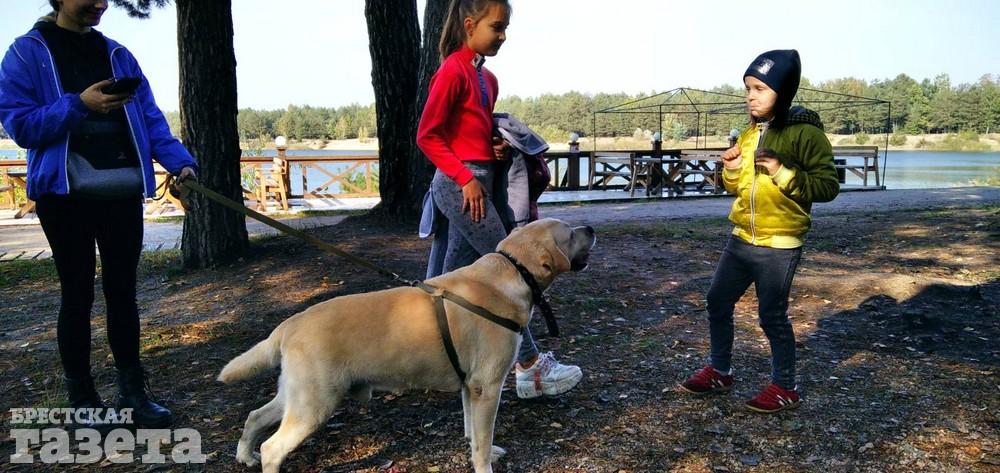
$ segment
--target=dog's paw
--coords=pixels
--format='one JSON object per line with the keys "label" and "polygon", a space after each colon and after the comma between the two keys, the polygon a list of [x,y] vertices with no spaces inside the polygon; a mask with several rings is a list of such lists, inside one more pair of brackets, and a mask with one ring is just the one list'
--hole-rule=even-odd
{"label": "dog's paw", "polygon": [[252,452],[248,454],[237,454],[237,461],[249,467],[254,467],[260,464],[260,454],[256,452]]}
{"label": "dog's paw", "polygon": [[507,453],[505,449],[501,447],[493,445],[491,448],[490,463],[495,463],[496,462]]}

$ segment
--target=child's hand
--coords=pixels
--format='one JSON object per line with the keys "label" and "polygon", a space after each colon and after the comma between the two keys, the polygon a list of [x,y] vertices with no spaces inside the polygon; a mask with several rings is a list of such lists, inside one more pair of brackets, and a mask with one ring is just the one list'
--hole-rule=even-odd
{"label": "child's hand", "polygon": [[499,137],[493,136],[492,143],[494,154],[495,159],[500,160],[506,160],[508,156],[510,145],[507,141]]}
{"label": "child's hand", "polygon": [[735,170],[739,169],[742,162],[741,154],[741,150],[738,146],[734,146],[727,150],[722,156],[723,163],[725,168],[731,170]]}
{"label": "child's hand", "polygon": [[477,223],[485,216],[486,210],[486,193],[484,189],[477,179],[474,178],[462,187],[463,199],[462,213],[468,212],[472,220]]}
{"label": "child's hand", "polygon": [[781,164],[774,151],[766,148],[756,149],[755,156],[755,165],[763,167],[767,171],[769,175],[773,175],[777,173],[781,166]]}

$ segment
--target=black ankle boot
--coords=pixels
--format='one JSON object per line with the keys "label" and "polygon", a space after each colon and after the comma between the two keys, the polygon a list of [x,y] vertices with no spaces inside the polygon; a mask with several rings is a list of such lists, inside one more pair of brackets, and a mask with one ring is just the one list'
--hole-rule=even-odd
{"label": "black ankle boot", "polygon": [[150,400],[146,388],[146,372],[140,367],[118,370],[118,377],[119,393],[116,405],[117,409],[132,408],[132,423],[139,428],[167,428],[172,422],[172,416],[170,411],[164,407]]}
{"label": "black ankle boot", "polygon": [[95,388],[93,378],[89,375],[79,378],[72,378],[65,375],[64,380],[71,408],[104,408],[105,406]]}
{"label": "black ankle boot", "polygon": [[85,422],[73,424],[73,427],[80,428],[89,428],[102,431],[110,427],[109,424],[104,423],[102,420],[106,411],[106,406],[101,399],[95,388],[93,379],[89,374],[81,378],[71,378],[65,375],[64,380],[69,400],[70,407],[74,409],[96,409],[96,411],[91,411],[98,417]]}

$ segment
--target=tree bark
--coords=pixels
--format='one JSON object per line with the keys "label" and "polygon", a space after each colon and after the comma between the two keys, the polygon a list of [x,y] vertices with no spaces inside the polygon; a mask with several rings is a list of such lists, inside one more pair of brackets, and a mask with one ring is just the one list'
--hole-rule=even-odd
{"label": "tree bark", "polygon": [[377,121],[377,135],[379,139],[379,185],[381,201],[378,209],[384,214],[405,220],[414,216],[414,201],[419,198],[410,194],[409,175],[409,164],[416,148],[412,125],[415,115],[414,111],[419,65],[419,45],[420,37],[415,0],[365,0],[365,13],[368,29],[370,53],[372,60],[372,82],[374,86]]}
{"label": "tree bark", "polygon": [[[180,80],[181,139],[199,162],[199,183],[239,202],[243,202],[239,161],[241,155],[237,124],[236,60],[233,45],[233,27],[230,0],[197,1],[193,0],[176,0]],[[210,201],[200,194],[192,193],[194,208],[186,213],[182,239],[182,255],[184,267],[202,268],[228,262],[243,254],[249,246],[245,220],[241,214]]]}
{"label": "tree bark", "polygon": [[[420,51],[420,64],[418,72],[418,85],[415,100],[414,117],[411,123],[411,135],[415,139],[420,118],[427,98],[430,80],[440,64],[440,59],[438,47],[444,23],[448,12],[449,0],[426,0],[423,25],[422,44]],[[413,198],[411,202],[414,206],[413,212],[418,213],[423,196],[429,187],[435,168],[418,147],[414,144],[412,157],[409,163],[408,183],[409,193]]]}

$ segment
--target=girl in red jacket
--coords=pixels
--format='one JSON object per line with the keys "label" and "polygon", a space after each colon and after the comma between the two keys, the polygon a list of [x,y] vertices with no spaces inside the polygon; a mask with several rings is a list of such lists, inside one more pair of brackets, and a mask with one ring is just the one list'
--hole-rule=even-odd
{"label": "girl in red jacket", "polygon": [[[494,252],[498,243],[508,235],[500,212],[507,214],[505,179],[507,164],[503,159],[502,145],[493,138],[493,109],[498,93],[497,79],[483,64],[486,57],[495,56],[506,38],[505,33],[512,9],[506,0],[452,0],[440,44],[442,64],[431,80],[428,97],[418,127],[417,144],[438,169],[430,186],[434,204],[446,219],[436,227],[428,278],[471,264],[484,254]],[[559,364],[550,353],[539,354],[529,330],[525,327],[517,364],[517,394],[522,398],[561,394],[573,388],[583,376],[579,367]]]}

